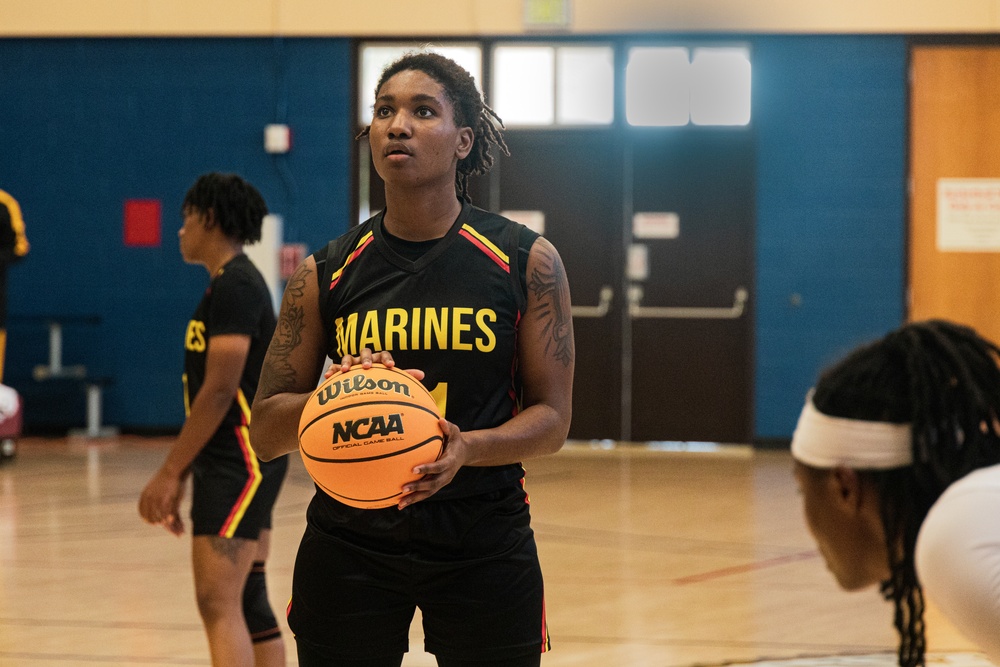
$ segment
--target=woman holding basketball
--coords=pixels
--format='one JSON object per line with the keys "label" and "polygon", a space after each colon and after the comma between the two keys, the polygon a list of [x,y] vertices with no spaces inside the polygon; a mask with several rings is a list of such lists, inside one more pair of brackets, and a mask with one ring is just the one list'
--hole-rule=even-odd
{"label": "woman holding basketball", "polygon": [[249,665],[276,667],[285,665],[284,644],[267,596],[264,566],[269,550],[272,509],[287,469],[287,456],[267,463],[259,462],[248,435],[249,413],[266,349],[276,325],[270,294],[261,274],[243,252],[244,244],[258,241],[267,207],[257,189],[235,174],[208,173],[198,178],[186,194],[182,208],[184,223],[178,234],[183,260],[206,267],[211,281],[186,328],[184,378],[186,420],[164,463],[142,492],[138,509],[143,519],[180,536],[185,529],[178,510],[187,477],[192,476],[192,559],[198,608],[208,637],[212,665],[242,667]]}
{"label": "woman holding basketball", "polygon": [[899,663],[902,667],[924,665],[924,592],[957,628],[1000,665],[1000,372],[997,363],[1000,350],[968,328],[942,321],[912,323],[856,351],[824,373],[808,398],[792,440],[796,477],[803,495],[807,522],[832,573],[845,590],[857,590],[881,582],[883,594],[895,604],[895,625],[900,634]]}
{"label": "woman holding basketball", "polygon": [[408,628],[417,606],[422,610],[426,647],[442,667],[468,665],[516,667],[536,665],[549,646],[542,581],[523,483],[523,460],[557,451],[563,444],[570,422],[574,351],[568,285],[561,261],[551,244],[518,224],[468,204],[468,175],[485,173],[492,165],[491,146],[506,150],[491,110],[485,106],[470,74],[451,61],[433,53],[408,54],[385,69],[377,88],[373,120],[366,132],[376,168],[386,184],[386,209],[305,260],[288,283],[254,407],[253,436],[263,457],[297,450],[296,430],[301,409],[318,382],[326,356],[340,361],[343,369],[375,362],[412,369],[437,399],[447,443],[440,459],[416,467],[422,479],[405,485],[398,507],[370,510],[349,507],[318,491],[307,510],[308,525],[296,559],[289,623],[296,635],[300,665],[399,666],[408,647]]}

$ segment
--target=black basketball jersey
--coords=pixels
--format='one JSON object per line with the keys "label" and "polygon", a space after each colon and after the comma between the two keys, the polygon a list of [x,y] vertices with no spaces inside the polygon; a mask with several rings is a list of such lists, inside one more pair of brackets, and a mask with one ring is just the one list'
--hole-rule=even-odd
{"label": "black basketball jersey", "polygon": [[[419,368],[426,373],[423,383],[435,398],[442,415],[465,431],[497,427],[517,414],[522,385],[517,365],[518,325],[527,304],[521,269],[537,234],[501,216],[465,204],[451,230],[414,260],[396,251],[385,237],[381,212],[334,241],[314,255],[319,273],[320,311],[327,333],[327,353],[333,359],[358,354],[363,347],[390,351],[398,369]],[[497,489],[524,476],[521,464],[491,467],[466,467],[430,500],[467,496]]]}
{"label": "black basketball jersey", "polygon": [[185,340],[185,414],[189,413],[191,403],[204,382],[207,350],[212,336],[227,334],[240,334],[251,336],[251,344],[237,394],[217,432],[203,452],[215,445],[225,445],[237,440],[242,444],[247,444],[250,407],[254,398],[263,361],[276,325],[271,297],[263,277],[247,256],[240,254],[233,258],[213,277],[188,325]]}

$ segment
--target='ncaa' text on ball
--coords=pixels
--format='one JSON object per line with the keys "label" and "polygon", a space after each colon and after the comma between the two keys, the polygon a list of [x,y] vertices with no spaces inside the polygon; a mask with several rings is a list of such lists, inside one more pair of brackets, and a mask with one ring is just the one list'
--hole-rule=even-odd
{"label": "'ncaa' text on ball", "polygon": [[333,435],[332,444],[336,444],[342,440],[346,442],[357,440],[369,439],[376,436],[387,436],[393,434],[404,434],[401,414],[396,413],[385,416],[376,416],[372,417],[333,423]]}

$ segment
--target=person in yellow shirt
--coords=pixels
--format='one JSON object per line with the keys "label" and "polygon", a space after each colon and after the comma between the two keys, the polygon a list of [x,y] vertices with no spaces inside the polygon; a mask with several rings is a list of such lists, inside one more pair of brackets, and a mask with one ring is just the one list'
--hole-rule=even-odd
{"label": "person in yellow shirt", "polygon": [[30,247],[25,234],[24,224],[20,208],[16,200],[6,192],[0,189],[0,383],[3,379],[6,342],[7,296],[7,272],[8,266],[22,259],[28,252]]}

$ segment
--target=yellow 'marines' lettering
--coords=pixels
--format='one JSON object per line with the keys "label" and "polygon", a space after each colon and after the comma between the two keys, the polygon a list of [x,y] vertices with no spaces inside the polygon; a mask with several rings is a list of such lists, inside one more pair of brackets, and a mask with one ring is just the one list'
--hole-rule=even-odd
{"label": "yellow 'marines' lettering", "polygon": [[389,308],[386,312],[385,336],[384,337],[386,349],[407,349],[407,337],[406,326],[408,314],[405,309],[395,308]]}
{"label": "yellow 'marines' lettering", "polygon": [[205,336],[206,327],[203,321],[191,320],[188,325],[185,337],[185,349],[190,351],[199,352],[205,352],[207,346]]}
{"label": "yellow 'marines' lettering", "polygon": [[358,348],[368,347],[374,351],[378,351],[384,349],[381,342],[379,322],[379,313],[376,311],[369,311],[366,315],[361,334],[361,338]]}
{"label": "yellow 'marines' lettering", "polygon": [[[447,342],[447,333],[448,309],[442,309],[426,308],[426,313],[424,329],[424,339],[423,346],[417,349],[448,349]],[[432,334],[436,345],[432,345]]]}
{"label": "yellow 'marines' lettering", "polygon": [[463,334],[471,330],[471,324],[469,322],[474,312],[472,308],[455,308],[454,313],[452,335],[452,344],[456,350],[462,350],[467,351],[472,350],[472,346],[471,342],[467,342],[468,336],[463,341]]}
{"label": "yellow 'marines' lettering", "polygon": [[411,309],[391,308],[381,311],[369,311],[363,314],[353,313],[335,320],[337,351],[340,356],[350,355],[355,356],[366,346],[375,351],[424,350],[449,350],[490,352],[495,349],[497,338],[494,326],[499,318],[493,309],[475,309],[467,307],[437,308],[428,307]]}
{"label": "yellow 'marines' lettering", "polygon": [[496,343],[496,337],[490,325],[497,321],[497,315],[492,309],[480,309],[475,313],[477,328],[484,334],[485,338],[477,338],[476,343],[477,349],[481,352],[488,352],[494,350]]}

